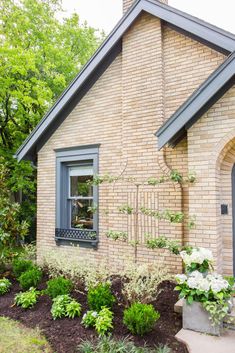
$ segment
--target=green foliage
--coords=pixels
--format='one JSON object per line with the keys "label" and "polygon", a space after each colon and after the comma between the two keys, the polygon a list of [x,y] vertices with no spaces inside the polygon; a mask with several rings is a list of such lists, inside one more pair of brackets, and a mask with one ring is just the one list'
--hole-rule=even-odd
{"label": "green foliage", "polygon": [[107,238],[108,238],[112,239],[116,241],[116,240],[127,241],[128,237],[128,236],[127,232],[118,231],[110,230],[106,233]]}
{"label": "green foliage", "polygon": [[91,327],[95,328],[97,332],[100,336],[104,335],[113,328],[112,322],[113,320],[113,314],[110,309],[106,307],[102,307],[102,308],[99,312],[95,311],[88,311],[84,314],[82,319],[82,323],[86,328]]}
{"label": "green foliage", "polygon": [[11,284],[11,282],[6,278],[2,278],[4,279],[0,279],[0,295],[2,295],[6,293],[10,290]]}
{"label": "green foliage", "polygon": [[98,313],[95,311],[88,311],[83,315],[82,322],[82,323],[86,328],[95,327],[96,320],[98,316]]}
{"label": "green foliage", "polygon": [[97,285],[97,286],[89,288],[87,297],[88,303],[90,309],[96,311],[100,311],[102,307],[112,308],[113,305],[115,301],[115,298],[111,292],[110,285],[109,283],[101,283]]}
{"label": "green foliage", "polygon": [[217,300],[219,301],[209,301],[203,302],[203,306],[205,310],[210,314],[209,318],[211,321],[212,326],[219,325],[222,323],[224,318],[228,315],[229,309],[229,305],[227,301],[221,300]]}
{"label": "green foliage", "polygon": [[172,172],[171,170],[170,176],[170,180],[174,181],[175,182],[181,183],[183,181],[183,177],[182,176],[177,170],[173,170]]}
{"label": "green foliage", "polygon": [[55,298],[60,295],[65,295],[70,293],[72,289],[72,281],[61,276],[47,281],[47,287],[45,291],[45,293],[51,297],[51,298]]}
{"label": "green foliage", "polygon": [[96,330],[99,335],[102,336],[104,335],[113,328],[113,323],[112,325],[113,318],[113,314],[110,310],[109,308],[103,307],[99,313],[97,319],[96,317],[95,328]]}
{"label": "green foliage", "polygon": [[167,220],[171,223],[182,223],[184,219],[184,214],[181,212],[175,212],[168,210],[160,211],[156,210],[152,210],[144,207],[140,207],[140,211],[145,215],[155,218],[159,220]]}
{"label": "green foliage", "polygon": [[53,299],[53,304],[51,309],[51,313],[54,320],[59,318],[66,317],[72,318],[72,319],[81,315],[81,304],[76,301],[76,300],[71,298],[68,294],[64,294],[66,295],[59,295]]}
{"label": "green foliage", "polygon": [[25,309],[31,308],[36,304],[39,293],[35,288],[31,288],[29,291],[23,292],[18,293],[15,297],[15,304],[18,306],[20,306]]}
{"label": "green foliage", "polygon": [[0,124],[1,128],[0,141],[0,150],[1,162],[6,168],[8,173],[7,188],[18,202],[20,198],[19,196],[21,189],[25,196],[20,211],[22,218],[32,222],[35,212],[35,203],[36,170],[27,162],[18,163],[13,157],[15,151],[70,82],[77,74],[93,53],[103,38],[103,34],[85,24],[81,24],[78,14],[73,14],[65,19],[59,21],[59,14],[61,10],[61,0],[46,1],[42,0],[19,1],[11,0],[1,0],[0,4],[1,46],[0,72],[1,82],[0,105]]}
{"label": "green foliage", "polygon": [[19,217],[20,215],[20,205],[17,203],[12,203],[7,199],[1,199],[0,222],[1,226],[0,227],[0,243],[6,246],[18,244],[17,243],[20,239],[24,239],[28,232],[28,223],[25,221],[20,221]]}
{"label": "green foliage", "polygon": [[81,353],[112,353],[171,353],[171,351],[168,346],[164,346],[160,345],[160,346],[153,349],[151,349],[145,346],[143,347],[139,347],[135,346],[133,342],[126,338],[125,338],[121,340],[116,340],[112,338],[109,336],[103,336],[96,342],[86,341],[79,345],[79,351],[81,351]]}
{"label": "green foliage", "polygon": [[66,309],[66,316],[69,316],[67,317],[74,319],[72,318],[77,317],[81,315],[81,304],[76,301],[77,300],[72,300],[71,302],[67,304]]}
{"label": "green foliage", "polygon": [[134,210],[133,207],[129,206],[131,205],[126,204],[121,206],[118,208],[118,209],[120,213],[125,214],[131,215],[132,214]]}
{"label": "green foliage", "polygon": [[160,317],[160,315],[154,308],[151,304],[144,304],[137,302],[132,304],[129,308],[125,309],[123,322],[127,327],[132,334],[142,336],[152,330],[155,324]]}
{"label": "green foliage", "polygon": [[151,249],[155,249],[157,248],[162,249],[166,249],[168,250],[175,255],[179,255],[180,252],[184,250],[185,251],[188,253],[190,253],[192,249],[192,247],[190,246],[183,246],[177,241],[171,240],[164,236],[161,236],[156,238],[152,238],[150,234],[145,234],[146,244],[147,248]]}
{"label": "green foliage", "polygon": [[33,267],[25,272],[23,272],[20,276],[18,280],[19,280],[20,285],[23,290],[27,290],[31,288],[31,287],[35,287],[36,288],[40,282],[42,278],[42,271],[36,266]]}
{"label": "green foliage", "polygon": [[28,260],[20,259],[15,259],[12,264],[13,272],[13,273],[17,279],[18,278],[21,276],[22,272],[23,273],[29,270],[34,266],[32,261]]}

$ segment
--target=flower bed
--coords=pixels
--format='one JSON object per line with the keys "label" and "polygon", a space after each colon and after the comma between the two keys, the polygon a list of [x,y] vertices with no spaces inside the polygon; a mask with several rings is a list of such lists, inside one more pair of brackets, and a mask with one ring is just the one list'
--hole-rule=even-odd
{"label": "flower bed", "polygon": [[[5,316],[13,319],[18,320],[28,327],[39,327],[47,338],[57,353],[73,353],[78,352],[77,348],[82,341],[91,341],[96,340],[98,336],[96,332],[93,328],[87,328],[81,324],[82,317],[88,311],[87,294],[83,284],[79,283],[76,286],[76,290],[73,289],[69,295],[81,304],[82,310],[81,316],[73,319],[66,317],[57,320],[53,320],[51,312],[52,301],[49,296],[45,294],[39,297],[37,302],[32,309],[24,309],[19,306],[13,306],[15,295],[22,291],[19,284],[14,278],[9,277],[12,283],[10,291],[0,297],[0,316]],[[129,336],[137,346],[144,346],[146,342],[148,346],[153,348],[159,344],[168,345],[171,349],[171,353],[187,353],[186,347],[175,339],[174,335],[180,330],[182,325],[180,315],[174,313],[174,305],[177,300],[177,294],[174,290],[175,283],[167,281],[163,282],[160,286],[161,292],[156,300],[151,303],[160,314],[160,318],[151,332],[147,333],[143,336],[132,336],[127,328],[123,323],[123,314],[126,304],[121,289],[121,279],[115,276],[112,280],[112,292],[116,299],[112,309],[114,314],[112,336],[117,339],[122,339]],[[43,278],[37,290],[45,290],[48,276],[44,274]]]}

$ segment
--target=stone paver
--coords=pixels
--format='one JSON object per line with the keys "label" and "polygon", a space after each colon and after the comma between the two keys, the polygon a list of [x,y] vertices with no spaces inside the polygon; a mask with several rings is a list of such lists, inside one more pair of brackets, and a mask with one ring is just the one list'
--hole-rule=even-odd
{"label": "stone paver", "polygon": [[189,330],[182,329],[177,333],[176,338],[186,344],[190,353],[200,353],[204,352],[209,353],[235,353],[235,331],[229,330],[225,330],[223,334],[220,337],[207,335]]}

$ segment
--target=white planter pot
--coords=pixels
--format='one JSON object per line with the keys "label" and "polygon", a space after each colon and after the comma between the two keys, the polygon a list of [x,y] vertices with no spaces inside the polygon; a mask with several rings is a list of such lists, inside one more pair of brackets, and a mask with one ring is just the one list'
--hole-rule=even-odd
{"label": "white planter pot", "polygon": [[211,322],[209,319],[209,313],[203,308],[202,304],[198,302],[194,302],[189,305],[184,299],[183,304],[183,328],[203,333],[219,336],[222,328],[224,324],[212,326]]}

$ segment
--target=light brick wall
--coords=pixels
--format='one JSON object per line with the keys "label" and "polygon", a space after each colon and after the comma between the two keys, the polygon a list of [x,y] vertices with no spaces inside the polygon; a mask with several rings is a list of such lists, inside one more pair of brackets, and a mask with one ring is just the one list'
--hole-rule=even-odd
{"label": "light brick wall", "polygon": [[[233,138],[235,135],[234,127],[235,121],[235,90],[234,88],[229,91],[194,125],[188,130],[188,161],[189,169],[194,170],[197,175],[197,183],[189,190],[189,205],[190,213],[196,215],[197,219],[197,227],[190,232],[189,241],[197,245],[211,247],[214,251],[217,261],[217,269],[227,274],[232,274],[232,251],[231,247],[232,241],[232,221],[231,192],[231,170],[234,162],[233,147]],[[229,204],[229,215],[220,216],[220,206],[222,201]],[[228,141],[224,138],[228,135]],[[228,144],[230,150],[226,149]]]}
{"label": "light brick wall", "polygon": [[[157,142],[154,133],[169,116],[208,75],[223,60],[223,56],[196,42],[163,26],[159,20],[148,14],[142,14],[124,36],[122,54],[120,54],[43,147],[38,156],[38,229],[37,238],[39,259],[48,250],[54,249],[75,255],[80,259],[87,258],[105,262],[111,267],[120,268],[126,260],[134,260],[134,247],[120,242],[115,242],[106,238],[105,233],[108,229],[128,231],[130,240],[135,240],[136,232],[133,218],[118,214],[117,207],[125,203],[135,204],[135,186],[118,182],[115,186],[100,185],[99,196],[99,221],[100,239],[98,250],[62,246],[58,248],[54,242],[55,220],[55,149],[93,144],[101,144],[99,160],[100,174],[109,173],[116,176],[124,171],[125,176],[135,176],[136,180],[142,182],[150,177],[158,177],[172,169],[177,169],[185,175],[191,170],[199,173],[199,182],[191,187],[181,189],[177,184],[168,183],[155,188],[147,187],[140,187],[139,204],[151,208],[181,210],[197,215],[198,228],[189,232],[185,224],[183,229],[182,224],[172,225],[165,221],[155,221],[140,215],[138,233],[140,244],[137,251],[137,262],[151,262],[161,259],[175,272],[181,270],[181,261],[176,257],[172,257],[167,252],[147,250],[143,245],[145,232],[150,232],[154,236],[165,235],[171,238],[206,246],[213,248],[219,259],[222,247],[222,238],[218,233],[222,223],[215,218],[219,192],[215,180],[215,167],[209,171],[208,165],[212,151],[212,144],[208,145],[206,129],[214,118],[207,120],[206,126],[203,119],[190,129],[188,140],[184,139],[176,148],[157,151]],[[225,132],[221,128],[214,140],[214,144]],[[206,152],[201,158],[200,142]],[[204,199],[208,207],[202,210]],[[206,170],[205,181],[201,176]],[[182,77],[176,75],[180,70]]]}

